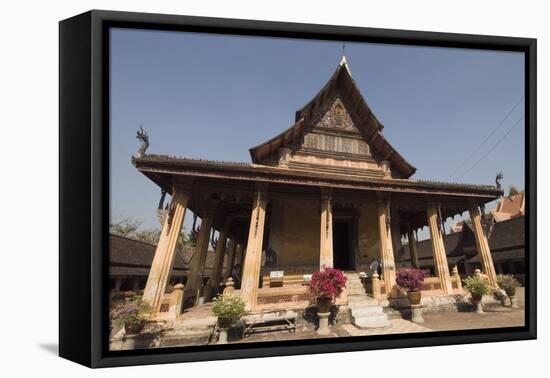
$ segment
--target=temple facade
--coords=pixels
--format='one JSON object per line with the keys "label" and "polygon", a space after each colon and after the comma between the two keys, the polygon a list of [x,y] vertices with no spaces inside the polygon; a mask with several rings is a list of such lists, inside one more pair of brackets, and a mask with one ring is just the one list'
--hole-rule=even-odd
{"label": "temple facade", "polygon": [[[344,56],[335,72],[316,96],[296,112],[295,123],[275,137],[250,149],[251,163],[224,162],[148,154],[144,150],[132,159],[134,166],[171,197],[163,222],[162,231],[142,297],[159,311],[169,299],[165,291],[173,269],[175,248],[186,212],[191,211],[202,220],[196,235],[196,246],[183,291],[183,298],[176,314],[197,303],[200,297],[210,301],[218,292],[231,267],[240,266],[241,281],[238,289],[250,312],[290,304],[306,307],[308,275],[324,266],[334,267],[347,272],[368,273],[374,260],[381,265],[381,274],[370,275],[365,285],[367,293],[377,299],[397,298],[403,294],[396,285],[396,253],[403,248],[401,240],[407,240],[412,265],[419,267],[416,245],[416,231],[428,225],[433,255],[433,277],[427,278],[425,291],[430,295],[451,295],[462,292],[460,281],[446,259],[444,221],[450,217],[469,212],[481,267],[492,284],[496,285],[496,275],[483,224],[484,205],[502,195],[500,187],[425,181],[411,178],[416,170],[384,137],[382,125],[361,95]],[[202,281],[207,250],[212,229],[219,232],[214,261],[207,284]],[[345,295],[339,300],[345,304]]]}

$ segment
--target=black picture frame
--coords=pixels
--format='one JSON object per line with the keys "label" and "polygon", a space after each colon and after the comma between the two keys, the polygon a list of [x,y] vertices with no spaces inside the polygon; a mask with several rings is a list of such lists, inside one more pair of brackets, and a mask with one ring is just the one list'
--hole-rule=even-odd
{"label": "black picture frame", "polygon": [[[60,22],[59,81],[60,172],[59,277],[59,356],[90,367],[102,367],[257,357],[458,344],[535,339],[537,334],[536,301],[536,45],[536,39],[460,34],[258,21],[93,10]],[[108,300],[106,287],[108,280],[109,150],[109,48],[108,29],[115,27],[311,39],[360,41],[377,43],[519,51],[525,54],[525,103],[526,139],[525,180],[527,213],[526,222],[526,323],[524,327],[484,330],[454,331],[408,335],[392,335],[314,340],[303,340],[199,347],[169,348],[112,352],[108,351]]]}

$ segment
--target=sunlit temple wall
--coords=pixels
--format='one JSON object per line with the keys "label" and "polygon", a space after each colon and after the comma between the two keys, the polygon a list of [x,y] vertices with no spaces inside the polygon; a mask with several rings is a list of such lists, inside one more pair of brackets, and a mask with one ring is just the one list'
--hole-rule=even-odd
{"label": "sunlit temple wall", "polygon": [[268,248],[275,252],[276,256],[276,266],[282,266],[294,265],[305,266],[319,266],[320,238],[320,199],[303,196],[296,196],[283,199],[276,199],[272,200],[270,230]]}

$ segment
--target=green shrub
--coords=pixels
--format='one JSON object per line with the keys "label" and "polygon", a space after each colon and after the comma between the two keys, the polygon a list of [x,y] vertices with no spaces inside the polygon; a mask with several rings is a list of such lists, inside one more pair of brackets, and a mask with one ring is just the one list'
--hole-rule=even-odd
{"label": "green shrub", "polygon": [[500,288],[504,290],[509,297],[515,296],[516,292],[516,288],[521,285],[520,284],[514,277],[513,275],[504,275],[500,274],[502,275],[497,275],[497,282]]}
{"label": "green shrub", "polygon": [[245,314],[245,302],[240,296],[236,295],[225,295],[221,294],[223,295],[219,295],[214,299],[212,309],[213,313],[218,317],[219,321],[232,324],[233,323],[240,319],[241,316]]}
{"label": "green shrub", "polygon": [[482,277],[474,276],[469,276],[463,280],[464,283],[464,287],[474,295],[488,295],[491,291],[491,286],[488,280]]}

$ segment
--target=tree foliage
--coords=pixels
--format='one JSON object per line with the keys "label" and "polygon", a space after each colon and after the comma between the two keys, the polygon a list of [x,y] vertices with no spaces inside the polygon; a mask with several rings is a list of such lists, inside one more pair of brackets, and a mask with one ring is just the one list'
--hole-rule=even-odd
{"label": "tree foliage", "polygon": [[519,194],[519,190],[513,185],[511,185],[509,189],[508,196],[512,196],[518,194]]}
{"label": "tree foliage", "polygon": [[[110,225],[110,233],[119,236],[154,244],[158,244],[161,232],[160,228],[152,228],[142,229],[141,226],[142,222],[133,218],[128,217],[117,220],[111,220]],[[178,240],[177,248],[181,250],[192,246],[192,243],[184,228],[182,228],[182,231]]]}

